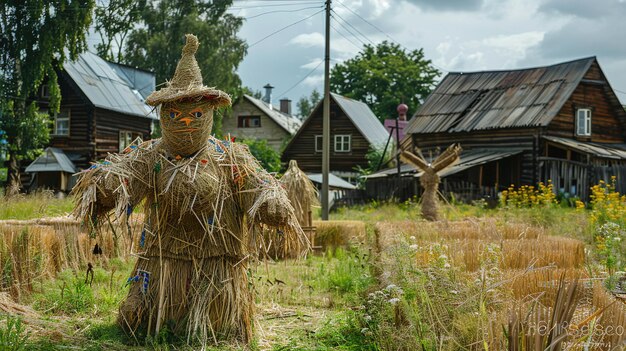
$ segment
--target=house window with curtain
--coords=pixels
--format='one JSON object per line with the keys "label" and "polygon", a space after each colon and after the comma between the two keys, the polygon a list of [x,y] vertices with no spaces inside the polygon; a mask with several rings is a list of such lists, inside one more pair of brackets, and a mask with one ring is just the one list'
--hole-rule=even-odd
{"label": "house window with curtain", "polygon": [[257,128],[261,127],[261,117],[259,116],[239,116],[238,119],[238,128]]}
{"label": "house window with curtain", "polygon": [[53,135],[60,136],[70,136],[70,111],[66,109],[63,109],[53,115]]}
{"label": "house window with curtain", "polygon": [[335,135],[335,143],[334,148],[335,152],[350,152],[351,150],[351,135]]}
{"label": "house window with curtain", "polygon": [[591,123],[592,113],[591,109],[586,108],[576,109],[576,135],[581,136],[591,136]]}

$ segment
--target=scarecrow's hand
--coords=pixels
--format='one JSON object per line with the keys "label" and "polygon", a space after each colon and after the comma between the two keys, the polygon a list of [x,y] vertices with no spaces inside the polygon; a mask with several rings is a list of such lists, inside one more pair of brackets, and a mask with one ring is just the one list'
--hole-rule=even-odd
{"label": "scarecrow's hand", "polygon": [[282,226],[288,224],[290,215],[293,215],[293,209],[282,188],[272,188],[262,191],[257,199],[257,203],[251,210],[251,211],[256,219],[263,223],[274,226]]}

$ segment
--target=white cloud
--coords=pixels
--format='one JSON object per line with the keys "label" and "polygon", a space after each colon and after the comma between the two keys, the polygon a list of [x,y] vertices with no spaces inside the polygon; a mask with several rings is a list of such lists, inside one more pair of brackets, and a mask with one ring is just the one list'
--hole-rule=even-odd
{"label": "white cloud", "polygon": [[324,75],[312,75],[303,80],[303,84],[310,87],[318,87],[324,83]]}
{"label": "white cloud", "polygon": [[307,48],[314,47],[318,47],[323,48],[325,41],[324,35],[318,32],[314,32],[312,33],[307,33],[298,35],[290,40],[289,43],[292,44]]}
{"label": "white cloud", "polygon": [[320,61],[321,63],[323,59],[321,58],[317,58],[310,61],[310,62],[300,66],[302,68],[311,70],[319,66],[319,67],[323,67],[320,65]]}

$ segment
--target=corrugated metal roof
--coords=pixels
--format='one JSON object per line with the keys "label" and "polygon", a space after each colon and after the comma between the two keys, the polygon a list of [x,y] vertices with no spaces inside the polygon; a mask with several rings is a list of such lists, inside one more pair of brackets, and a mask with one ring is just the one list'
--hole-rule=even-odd
{"label": "corrugated metal roof", "polygon": [[89,52],[86,52],[79,55],[77,61],[66,61],[63,66],[66,71],[93,105],[97,107],[126,114],[154,119],[158,119],[151,107],[145,104],[142,96],[138,89],[134,88],[127,77],[121,78],[108,62],[94,54]]}
{"label": "corrugated metal roof", "polygon": [[565,138],[550,136],[543,136],[544,139],[557,144],[579,151],[583,153],[592,155],[597,157],[611,159],[618,159],[622,160],[626,159],[626,150],[621,148],[617,148],[610,144],[604,144],[585,142]]}
{"label": "corrugated metal roof", "polygon": [[42,172],[49,172],[60,171],[70,173],[76,173],[76,167],[65,154],[61,149],[49,147],[44,150],[43,155],[41,155],[27,167],[25,171],[29,173]]}
{"label": "corrugated metal roof", "polygon": [[284,113],[279,110],[273,109],[270,105],[265,102],[261,100],[248,95],[243,96],[260,109],[269,117],[273,120],[281,127],[286,131],[294,136],[302,124],[302,121],[295,117]]}
{"label": "corrugated metal roof", "polygon": [[138,91],[144,101],[156,88],[156,77],[154,73],[125,65],[112,62],[106,61],[109,66],[114,70],[116,74],[126,82],[133,89]]}
{"label": "corrugated metal roof", "polygon": [[[525,150],[521,148],[502,148],[498,149],[471,149],[462,151],[459,162],[439,173],[441,177],[457,173],[475,166],[502,159],[518,154]],[[397,174],[397,168],[394,167],[365,176],[362,178],[370,179],[381,178],[389,176],[393,176]],[[407,164],[401,164],[401,173],[407,173],[418,172],[413,176],[420,177],[424,173],[420,171],[414,166]]]}
{"label": "corrugated metal roof", "polygon": [[[331,173],[329,173],[329,187],[332,188],[353,190],[358,188],[354,185]],[[322,176],[321,172],[316,174],[307,174],[307,177],[313,182],[320,184],[322,184]]]}
{"label": "corrugated metal roof", "polygon": [[[389,134],[383,125],[366,104],[362,102],[355,100],[333,93],[331,93],[332,97],[365,138],[366,138],[371,145],[378,146],[384,145],[387,141]],[[321,100],[320,104],[324,102]]]}
{"label": "corrugated metal roof", "polygon": [[573,92],[591,65],[596,60],[595,56],[582,59],[543,67],[505,71],[493,71],[462,73],[453,72],[448,74],[430,95],[412,118],[406,130],[407,134],[414,133],[466,132],[477,130],[523,127],[547,126]]}

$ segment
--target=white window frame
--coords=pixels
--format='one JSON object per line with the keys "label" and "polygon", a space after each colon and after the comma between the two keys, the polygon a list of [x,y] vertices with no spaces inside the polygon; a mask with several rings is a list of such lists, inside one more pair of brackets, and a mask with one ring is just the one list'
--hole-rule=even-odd
{"label": "white window frame", "polygon": [[48,84],[42,84],[40,88],[40,97],[45,98],[49,98],[50,96],[49,92],[49,88]]}
{"label": "white window frame", "polygon": [[133,131],[121,130],[119,132],[119,152],[121,152],[133,142]]}
{"label": "white window frame", "polygon": [[591,136],[591,130],[592,110],[589,108],[580,108],[576,110],[576,136]]}
{"label": "white window frame", "polygon": [[346,152],[351,152],[351,135],[335,135],[334,138],[334,151],[337,152],[341,153]]}
{"label": "white window frame", "polygon": [[315,152],[323,152],[323,135],[315,135]]}
{"label": "white window frame", "polygon": [[[53,128],[52,135],[59,136],[70,136],[71,111],[67,109],[61,109],[60,112],[54,114],[53,119]],[[59,121],[67,121],[67,130],[60,132],[59,130]]]}

